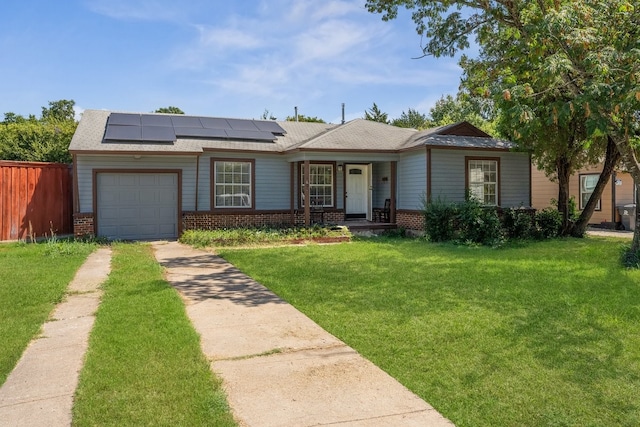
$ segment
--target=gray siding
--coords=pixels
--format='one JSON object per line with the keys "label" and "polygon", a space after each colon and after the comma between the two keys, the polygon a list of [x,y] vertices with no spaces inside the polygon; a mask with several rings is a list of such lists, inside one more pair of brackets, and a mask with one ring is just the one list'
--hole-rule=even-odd
{"label": "gray siding", "polygon": [[284,157],[277,155],[259,155],[247,153],[207,153],[200,159],[200,179],[198,208],[202,211],[211,210],[211,187],[212,183],[211,168],[211,159],[255,159],[255,210],[285,210],[290,208],[290,165]]}
{"label": "gray siding", "polygon": [[[372,167],[373,173],[373,194],[372,207],[384,207],[384,200],[391,197],[391,162],[385,162],[383,163],[373,163]],[[387,180],[383,181],[386,176]]]}
{"label": "gray siding", "polygon": [[397,166],[397,174],[398,178],[397,185],[397,209],[417,210],[422,208],[422,200],[426,193],[426,174],[427,170],[426,155],[425,150],[418,150],[402,154]]}
{"label": "gray siding", "polygon": [[529,205],[530,184],[529,173],[529,158],[527,154],[521,153],[486,151],[456,150],[443,150],[431,149],[432,157],[431,163],[432,171],[431,181],[432,198],[435,199],[439,197],[447,201],[463,201],[466,187],[465,174],[465,156],[500,158],[500,205],[506,207],[525,205]]}
{"label": "gray siding", "polygon": [[93,211],[93,169],[135,169],[139,170],[150,169],[182,169],[182,210],[195,210],[195,184],[196,156],[160,156],[144,155],[139,159],[134,159],[132,155],[77,155],[78,194],[80,212],[85,213]]}

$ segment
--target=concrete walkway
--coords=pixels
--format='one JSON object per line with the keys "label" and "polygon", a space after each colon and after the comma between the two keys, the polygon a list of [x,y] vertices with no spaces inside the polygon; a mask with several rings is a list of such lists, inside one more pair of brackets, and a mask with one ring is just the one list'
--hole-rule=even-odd
{"label": "concrete walkway", "polygon": [[0,389],[0,426],[33,426],[66,427],[71,426],[73,397],[88,344],[88,338],[95,319],[94,315],[100,301],[101,291],[97,288],[106,278],[110,270],[110,262],[111,252],[109,248],[100,248],[89,256],[77,273],[67,290],[69,294],[63,302],[57,305],[49,321],[44,324],[42,335],[32,341],[3,385]]}
{"label": "concrete walkway", "polygon": [[325,331],[307,317],[219,257],[175,242],[153,243],[158,261],[166,268],[167,279],[180,291],[185,301],[187,313],[201,338],[202,349],[211,362],[212,370],[221,377],[234,415],[241,426],[261,427],[290,426],[361,426],[365,427],[388,426],[453,426],[432,407],[342,342]]}

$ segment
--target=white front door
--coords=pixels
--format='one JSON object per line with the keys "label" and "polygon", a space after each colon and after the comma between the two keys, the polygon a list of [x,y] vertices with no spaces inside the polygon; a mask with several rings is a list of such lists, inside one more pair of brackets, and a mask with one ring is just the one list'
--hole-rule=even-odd
{"label": "white front door", "polygon": [[361,215],[366,218],[368,207],[368,165],[346,165],[346,215]]}

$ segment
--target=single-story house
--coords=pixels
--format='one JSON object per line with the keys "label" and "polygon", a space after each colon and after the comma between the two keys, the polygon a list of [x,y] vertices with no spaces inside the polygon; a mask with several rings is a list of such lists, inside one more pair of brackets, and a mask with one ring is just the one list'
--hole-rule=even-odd
{"label": "single-story house", "polygon": [[[626,213],[623,208],[636,203],[635,196],[635,185],[632,176],[627,172],[620,170],[615,170],[611,176],[608,184],[605,188],[589,222],[594,225],[601,225],[618,228],[633,229],[634,225],[629,222],[634,220],[633,215],[627,215],[632,211],[627,208]],[[575,199],[577,209],[582,210],[588,201],[602,172],[603,166],[602,163],[590,166],[581,169],[570,177],[569,186],[569,195]],[[531,168],[532,184],[532,206],[536,209],[543,209],[552,205],[552,200],[558,200],[558,183],[553,181],[545,175],[545,173],[532,164]]]}
{"label": "single-story house", "polygon": [[121,239],[176,238],[186,229],[295,224],[310,224],[315,210],[322,209],[325,222],[340,223],[351,218],[372,220],[374,209],[390,201],[390,222],[406,229],[424,229],[420,210],[426,197],[438,197],[451,201],[463,200],[467,188],[487,205],[510,207],[531,204],[530,155],[513,151],[511,142],[493,138],[466,122],[420,131],[359,119],[340,124],[254,120],[164,114],[124,113],[86,109],[69,146],[73,157],[74,193],[74,231],[76,235],[89,234]]}

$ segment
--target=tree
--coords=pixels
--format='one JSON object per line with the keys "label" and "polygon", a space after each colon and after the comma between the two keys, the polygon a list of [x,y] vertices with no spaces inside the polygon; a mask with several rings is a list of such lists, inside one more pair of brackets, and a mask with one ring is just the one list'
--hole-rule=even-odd
{"label": "tree", "polygon": [[484,98],[474,97],[465,92],[459,92],[455,98],[450,95],[442,96],[430,110],[429,115],[434,126],[442,126],[462,121],[467,121],[487,133],[495,137],[499,137],[503,135],[496,127],[497,112],[492,101]]}
{"label": "tree", "polygon": [[70,121],[75,121],[75,112],[74,107],[76,102],[72,100],[63,100],[65,99],[57,101],[49,101],[49,107],[42,107],[42,111],[41,120],[45,122],[50,122],[55,121],[59,122]]}
{"label": "tree", "polygon": [[[554,103],[550,117],[552,122],[563,126],[571,120],[576,121],[576,129],[584,127],[586,138],[580,138],[582,147],[588,147],[593,140],[606,137],[607,143],[615,146],[626,168],[640,186],[640,167],[635,129],[637,125],[636,112],[640,110],[640,11],[637,5],[627,0],[549,0],[527,1],[441,0],[404,0],[389,2],[382,0],[367,0],[368,11],[382,13],[384,20],[396,18],[399,5],[412,9],[417,31],[427,39],[423,54],[437,56],[450,55],[468,47],[470,37],[474,37],[480,48],[480,59],[472,60],[463,56],[461,64],[465,72],[471,71],[477,84],[479,75],[484,74],[484,88],[479,85],[474,90],[482,90],[496,101],[501,96],[506,101],[525,99],[537,100],[539,105],[550,98]],[[519,118],[520,126],[513,126],[514,132],[533,121],[543,119],[538,109],[523,109]],[[637,253],[640,248],[640,228],[636,228],[631,250]],[[635,220],[640,224],[640,210]]]}
{"label": "tree", "polygon": [[156,113],[178,114],[186,114],[180,108],[173,106],[169,106],[167,107],[163,107],[159,108],[154,111]]}
{"label": "tree", "polygon": [[365,111],[364,119],[368,120],[382,123],[389,124],[388,114],[381,111],[374,101],[371,109]]}
{"label": "tree", "polygon": [[269,111],[266,107],[262,115],[261,116],[261,120],[272,120],[274,121],[278,119]]}
{"label": "tree", "polygon": [[0,122],[0,159],[7,160],[71,163],[71,156],[68,150],[69,144],[77,126],[74,110],[75,102],[71,100],[49,101],[49,107],[42,107],[42,115],[39,120],[33,115],[29,115],[28,119],[10,112],[4,114],[4,121]]}
{"label": "tree", "polygon": [[297,119],[293,116],[287,116],[285,120],[288,121],[308,122],[319,123],[327,123],[322,119],[314,116],[314,117],[302,115],[303,114],[298,114]]}
{"label": "tree", "polygon": [[431,126],[431,122],[427,118],[426,114],[422,114],[415,110],[410,107],[406,113],[403,111],[400,117],[392,120],[390,124],[397,127],[419,129],[417,130],[429,128]]}

